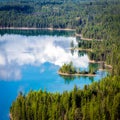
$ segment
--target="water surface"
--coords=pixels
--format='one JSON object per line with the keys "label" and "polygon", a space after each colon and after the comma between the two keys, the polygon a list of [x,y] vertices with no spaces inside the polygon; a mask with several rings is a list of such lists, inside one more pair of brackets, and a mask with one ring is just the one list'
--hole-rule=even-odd
{"label": "water surface", "polygon": [[76,38],[72,35],[74,35],[74,32],[59,31],[35,30],[0,30],[0,93],[1,97],[0,102],[0,120],[7,120],[9,115],[9,108],[13,101],[17,96],[20,91],[21,91],[26,94],[29,90],[40,90],[38,89],[46,90],[50,92],[61,92],[61,93],[65,90],[72,90],[74,87],[76,85],[82,89],[85,85],[92,83],[93,81],[97,81],[101,79],[101,78],[105,76],[105,72],[102,72],[98,71],[96,76],[94,77],[74,77],[70,78],[66,77],[62,77],[57,74],[57,72],[61,66],[65,63],[70,63],[68,62],[72,61],[74,65],[82,70],[87,70],[89,65],[89,59],[87,53],[81,53],[81,55],[76,51],[74,51],[71,55],[71,51],[69,50],[71,41],[73,41],[75,45],[76,43],[77,45]]}

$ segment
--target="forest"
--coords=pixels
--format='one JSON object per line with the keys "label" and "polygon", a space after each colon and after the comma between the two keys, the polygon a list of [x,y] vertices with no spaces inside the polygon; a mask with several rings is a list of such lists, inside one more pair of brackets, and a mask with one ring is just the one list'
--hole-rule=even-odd
{"label": "forest", "polygon": [[81,90],[75,86],[73,91],[69,92],[65,91],[62,94],[58,93],[51,93],[44,91],[30,91],[26,96],[21,93],[17,97],[16,101],[14,101],[10,110],[12,117],[13,120],[119,120],[120,118],[120,77],[115,76],[113,77],[108,77],[102,80],[98,83],[96,82],[91,85],[87,86],[85,86],[83,90]]}
{"label": "forest", "polygon": [[[99,18],[101,18],[101,14],[105,12],[104,11],[107,13],[110,8],[110,7],[114,7],[110,9],[115,9],[114,13],[115,11],[119,12],[119,5],[118,7],[119,1],[119,0],[112,1],[86,0],[39,0],[15,0],[17,1],[11,0],[5,0],[8,2],[0,2],[0,27],[30,27],[43,28],[47,27],[56,28],[66,28],[77,29],[78,32],[81,32],[81,29],[85,27],[87,25],[89,25],[89,28],[82,30],[84,35],[86,31],[87,30],[92,29],[92,26],[93,22],[91,21],[97,20],[94,22],[98,22],[100,21]],[[102,29],[100,26],[97,27],[90,32],[92,32]],[[89,32],[87,32],[86,35],[87,36],[91,37],[95,37],[96,32],[94,35],[89,35]],[[117,7],[118,9],[116,9],[116,5]],[[109,11],[112,12],[114,11]]]}
{"label": "forest", "polygon": [[119,120],[120,118],[120,56],[120,0],[58,0],[30,0],[32,1],[24,0],[19,0],[11,2],[7,1],[6,3],[1,1],[0,8],[0,28],[9,27],[24,27],[47,28],[65,28],[76,29],[76,33],[82,35],[87,38],[93,38],[90,42],[84,41],[84,45],[79,42],[78,47],[94,49],[92,53],[91,51],[89,54],[91,60],[102,61],[112,66],[112,71],[110,75],[103,79],[98,82],[95,82],[90,85],[85,85],[83,90],[75,86],[73,90],[69,92],[65,91],[62,93],[51,93],[44,91],[31,91],[26,95],[20,93],[16,99],[12,104],[10,109],[11,119],[14,120]]}
{"label": "forest", "polygon": [[[72,62],[68,63],[68,64],[65,63],[60,67],[60,69],[59,69],[58,73],[60,74],[61,73],[61,76],[63,73],[64,75],[67,74],[69,76],[70,75],[71,76],[71,75],[75,75],[78,74],[79,76],[80,74],[87,75],[87,74],[90,74],[90,75],[95,75],[97,71],[98,68],[94,66],[94,64],[92,65],[92,64],[89,65],[89,70],[83,70],[81,71],[80,68],[76,68],[76,67],[75,68]],[[66,73],[64,74],[64,73]]]}

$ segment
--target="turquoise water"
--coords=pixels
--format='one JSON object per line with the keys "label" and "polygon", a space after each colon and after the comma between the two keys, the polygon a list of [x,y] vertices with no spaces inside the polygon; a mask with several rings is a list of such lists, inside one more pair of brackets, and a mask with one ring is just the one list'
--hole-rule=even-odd
{"label": "turquoise water", "polygon": [[0,102],[0,120],[5,120],[9,119],[9,109],[12,103],[15,99],[20,91],[21,91],[26,94],[29,90],[40,90],[38,89],[46,90],[50,92],[61,92],[61,93],[65,90],[72,90],[74,87],[76,85],[82,89],[85,85],[90,84],[94,81],[98,81],[106,75],[106,74],[107,73],[98,71],[96,76],[94,77],[74,77],[70,78],[66,77],[62,77],[57,74],[58,69],[65,63],[69,63],[72,60],[74,65],[82,70],[87,70],[89,65],[89,60],[87,54],[83,54],[80,56],[78,52],[79,51],[74,51],[71,55],[71,51],[69,50],[71,41],[74,41],[74,44],[77,44],[76,39],[74,36],[74,32],[58,31],[36,30],[4,30],[0,30],[0,93],[1,97]]}

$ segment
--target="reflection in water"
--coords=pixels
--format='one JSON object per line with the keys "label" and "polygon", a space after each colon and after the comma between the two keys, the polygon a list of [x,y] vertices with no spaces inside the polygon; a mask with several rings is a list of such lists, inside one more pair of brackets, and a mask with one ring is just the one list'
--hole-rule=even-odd
{"label": "reflection in water", "polygon": [[[0,100],[0,120],[9,120],[8,116],[11,103],[14,101],[17,96],[18,92],[22,91],[22,92],[26,93],[30,90],[38,90],[40,89],[45,90],[45,89],[50,92],[61,92],[61,93],[66,90],[69,91],[73,89],[75,84],[76,85],[81,88],[83,88],[85,84],[86,85],[91,84],[92,81],[97,81],[101,79],[101,78],[105,76],[105,72],[101,72],[99,71],[97,72],[98,76],[92,77],[80,77],[82,76],[74,77],[67,78],[65,77],[63,78],[58,75],[57,72],[60,66],[64,63],[68,63],[73,60],[73,64],[77,67],[80,67],[82,70],[87,69],[88,71],[88,62],[89,60],[87,54],[82,53],[79,56],[77,51],[74,51],[74,54],[71,54],[71,51],[69,50],[70,46],[70,42],[73,41],[75,46],[77,44],[76,39],[75,37],[70,37],[68,36],[70,32],[59,32],[56,34],[53,32],[48,33],[48,31],[31,31],[22,30],[24,31],[14,30],[0,30],[0,35],[1,33],[0,40],[0,94],[2,97]],[[57,36],[52,36],[52,35],[56,35]],[[99,76],[99,75],[103,75],[104,76]],[[63,34],[62,36],[60,35]]]}
{"label": "reflection in water", "polygon": [[79,51],[78,49],[78,56],[80,57],[85,55],[86,53],[86,51]]}
{"label": "reflection in water", "polygon": [[74,54],[74,50],[73,49],[70,50],[73,57]]}
{"label": "reflection in water", "polygon": [[22,77],[21,72],[21,66],[28,65],[38,66],[47,62],[58,66],[62,66],[65,63],[69,63],[71,60],[75,66],[83,68],[87,68],[88,66],[88,60],[89,62],[88,56],[84,54],[80,57],[79,58],[77,52],[74,52],[74,54],[71,54],[68,48],[70,48],[70,41],[73,41],[75,45],[76,44],[76,40],[74,37],[52,36],[43,35],[41,36],[31,36],[13,35],[12,34],[10,35],[6,34],[0,37],[0,80],[17,80],[21,78]]}
{"label": "reflection in water", "polygon": [[0,66],[0,81],[1,79],[6,80],[14,80],[15,81],[16,80],[20,80],[22,76],[21,75],[21,70],[19,69],[20,68],[16,66],[18,65],[7,65],[3,66]]}
{"label": "reflection in water", "polygon": [[70,82],[74,80],[76,77],[77,76],[68,76],[58,75],[60,76],[64,79],[65,83],[66,84],[70,84]]}
{"label": "reflection in water", "polygon": [[70,84],[71,82],[72,81],[76,79],[80,80],[81,78],[85,80],[85,79],[90,78],[88,79],[92,82],[90,83],[94,82],[94,77],[82,76],[64,76],[60,75],[64,80],[65,84]]}
{"label": "reflection in water", "polygon": [[93,82],[94,82],[94,77],[89,77],[90,81]]}
{"label": "reflection in water", "polygon": [[16,35],[20,34],[18,35],[32,36],[45,35],[49,35],[54,36],[52,35],[63,36],[73,36],[74,35],[74,31],[66,31],[62,30],[64,31],[52,30],[54,31],[50,30],[17,30],[3,29],[5,30],[0,30],[0,35],[2,36],[6,34],[18,34]]}

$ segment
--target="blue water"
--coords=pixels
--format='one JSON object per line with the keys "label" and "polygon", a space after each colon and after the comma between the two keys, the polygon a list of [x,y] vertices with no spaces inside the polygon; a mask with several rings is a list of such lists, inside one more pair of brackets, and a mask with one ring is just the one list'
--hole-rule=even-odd
{"label": "blue water", "polygon": [[26,94],[27,93],[31,90],[40,90],[38,89],[46,90],[50,92],[59,92],[61,93],[66,90],[72,90],[74,87],[76,85],[82,89],[85,85],[90,84],[94,81],[98,81],[106,75],[106,74],[107,73],[98,71],[97,75],[94,77],[82,77],[64,78],[58,75],[57,72],[62,64],[65,63],[69,63],[71,60],[75,66],[83,70],[88,69],[89,64],[89,60],[87,54],[82,55],[84,56],[78,57],[78,53],[76,50],[73,55],[69,49],[71,40],[72,41],[74,41],[74,44],[78,44],[76,42],[76,38],[74,37],[72,31],[71,33],[63,31],[54,31],[53,33],[49,31],[21,31],[11,30],[7,31],[3,30],[1,31],[0,32],[1,33],[0,40],[0,96],[1,94],[0,103],[0,120],[8,120],[9,118],[9,109],[12,103],[16,98],[19,92],[21,91]]}

